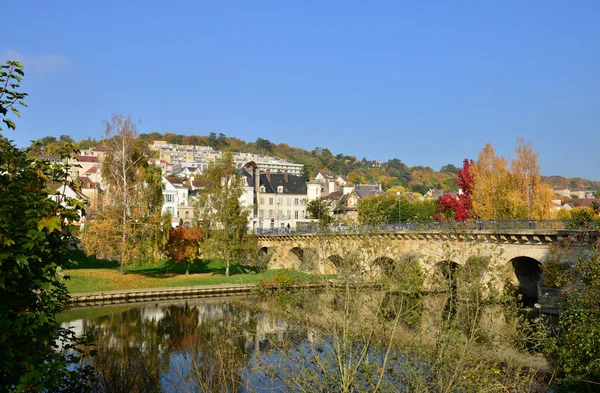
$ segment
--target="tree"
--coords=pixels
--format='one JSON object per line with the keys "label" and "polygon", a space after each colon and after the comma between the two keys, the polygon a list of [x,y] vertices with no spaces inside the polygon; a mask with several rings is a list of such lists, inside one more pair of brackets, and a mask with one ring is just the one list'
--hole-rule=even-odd
{"label": "tree", "polygon": [[261,150],[263,154],[273,153],[273,147],[272,143],[268,140],[260,138],[257,138],[256,143],[257,148]]}
{"label": "tree", "polygon": [[[9,109],[16,117],[20,117],[20,113],[17,108],[17,104],[24,107],[27,107],[23,100],[27,97],[27,93],[17,91],[24,75],[23,67],[20,63],[13,61],[9,61],[5,64],[0,66],[0,115],[4,124],[10,129],[15,129],[16,127],[15,123],[7,117]],[[0,125],[0,131],[2,131],[2,127]]]}
{"label": "tree", "polygon": [[546,185],[541,183],[540,169],[537,160],[537,156],[531,144],[519,139],[515,150],[516,158],[511,162],[504,158],[497,156],[491,144],[487,144],[480,153],[477,162],[471,168],[474,181],[472,199],[473,203],[474,215],[486,219],[548,219],[551,215],[550,207],[552,196],[552,190]]}
{"label": "tree", "polygon": [[453,174],[457,174],[458,172],[458,168],[452,164],[448,164],[441,167],[440,172]]}
{"label": "tree", "polygon": [[199,254],[199,244],[202,234],[200,230],[196,228],[179,226],[175,228],[172,228],[169,234],[169,239],[166,245],[166,252],[172,263],[185,262],[186,268],[186,275],[189,275],[189,266],[190,262],[197,258]]}
{"label": "tree", "polygon": [[[58,326],[54,316],[63,310],[67,304],[68,294],[60,269],[72,266],[68,256],[68,245],[75,241],[69,227],[83,215],[83,204],[64,195],[64,185],[74,185],[69,175],[69,168],[61,163],[51,163],[20,150],[5,138],[0,138],[0,300],[0,391],[73,391],[83,388],[86,382],[84,374],[86,367],[76,370],[66,368],[77,358],[65,356],[56,349],[62,338],[73,338],[73,333]],[[19,63],[10,61],[0,68],[0,122],[14,130],[17,124],[6,118],[9,109],[14,109],[14,105],[19,103],[27,94],[14,91],[24,74]],[[60,152],[61,158],[67,160],[73,158],[73,146],[69,145]],[[50,184],[62,184],[63,187],[50,188]],[[19,116],[18,111],[11,111]]]}
{"label": "tree", "polygon": [[504,219],[511,218],[512,208],[508,206],[508,194],[511,188],[506,158],[497,156],[491,144],[488,143],[479,154],[477,162],[473,164],[471,170],[474,181],[472,204],[473,204],[474,216],[484,219]]}
{"label": "tree", "polygon": [[319,225],[324,228],[333,222],[333,218],[330,214],[330,206],[328,202],[322,199],[315,199],[307,203],[306,211],[310,214],[310,218],[317,219],[319,220]]}
{"label": "tree", "polygon": [[600,320],[600,251],[597,246],[592,247],[589,253],[580,255],[575,265],[570,269],[566,271],[566,284],[562,290],[565,297],[565,310],[559,316],[559,325],[557,335],[549,339],[548,351],[556,369],[556,384],[560,391],[569,392],[597,392],[600,381]]}
{"label": "tree", "polygon": [[457,171],[457,178],[455,181],[462,193],[459,194],[456,198],[446,194],[441,196],[438,200],[438,205],[442,215],[449,219],[460,221],[466,220],[472,217],[472,202],[471,202],[473,191],[473,180],[471,176],[471,166],[473,162],[467,159],[464,159],[463,164],[463,168]]}
{"label": "tree", "polygon": [[541,183],[540,167],[538,161],[539,154],[535,152],[531,143],[519,137],[515,151],[516,157],[511,163],[511,177],[513,186],[518,193],[522,202],[527,204],[528,218],[542,219],[550,217],[550,207],[553,196],[552,190],[548,185]]}
{"label": "tree", "polygon": [[102,167],[102,175],[106,185],[106,191],[102,207],[93,221],[89,222],[81,238],[87,255],[101,255],[116,256],[120,263],[120,273],[124,275],[124,267],[136,259],[144,258],[145,251],[149,250],[154,254],[163,247],[159,244],[148,244],[149,239],[163,239],[170,225],[164,226],[164,218],[160,213],[162,206],[161,179],[160,170],[148,165],[144,153],[137,148],[135,142],[137,135],[135,124],[130,117],[126,118],[117,113],[106,124],[104,144],[106,151]]}
{"label": "tree", "polygon": [[237,173],[233,161],[232,153],[225,153],[222,157],[209,164],[208,169],[203,175],[208,185],[201,191],[195,207],[195,217],[201,221],[204,235],[203,248],[207,255],[224,259],[226,263],[226,276],[229,277],[230,263],[234,260],[241,260],[250,249],[251,245],[246,237],[249,211],[241,206],[240,201],[243,191],[241,174]]}

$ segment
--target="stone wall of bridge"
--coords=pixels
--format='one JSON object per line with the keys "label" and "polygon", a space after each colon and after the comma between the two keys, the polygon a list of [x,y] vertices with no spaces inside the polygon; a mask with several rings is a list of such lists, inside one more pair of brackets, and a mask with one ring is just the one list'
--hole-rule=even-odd
{"label": "stone wall of bridge", "polygon": [[574,263],[579,255],[587,250],[586,242],[593,240],[597,234],[585,234],[562,231],[519,231],[505,232],[479,231],[455,233],[431,232],[402,232],[396,233],[297,235],[267,236],[259,237],[260,254],[263,261],[268,261],[269,268],[284,268],[326,274],[337,274],[336,259],[352,254],[358,264],[374,278],[382,274],[382,267],[385,261],[394,261],[408,256],[419,265],[424,273],[424,290],[438,291],[444,276],[450,272],[464,267],[472,256],[489,258],[490,264],[484,281],[496,285],[504,285],[505,280],[512,282],[527,301],[535,302],[543,264],[551,262]]}

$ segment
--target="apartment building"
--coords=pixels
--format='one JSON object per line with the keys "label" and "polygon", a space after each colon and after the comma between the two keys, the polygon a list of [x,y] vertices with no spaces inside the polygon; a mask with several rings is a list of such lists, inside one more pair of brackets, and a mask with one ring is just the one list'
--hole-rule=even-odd
{"label": "apartment building", "polygon": [[[164,141],[155,141],[150,145],[150,149],[159,152],[159,158],[173,165],[173,171],[175,174],[183,172],[184,168],[197,167],[203,172],[209,163],[221,157],[223,153],[208,146],[186,145],[169,144]],[[300,175],[303,169],[303,165],[294,163],[290,161],[278,158],[249,153],[232,152],[236,167],[241,168],[248,162],[253,161],[261,171],[269,170],[273,173],[283,173],[287,171],[288,174]]]}
{"label": "apartment building", "polygon": [[270,230],[277,229],[283,231],[297,229],[301,226],[311,222],[306,211],[307,203],[307,186],[305,182],[300,176],[286,172],[280,173],[274,173],[269,169],[263,172],[252,163],[241,169],[241,173],[244,177],[244,195],[242,202],[251,212],[249,219],[249,229],[253,231]]}

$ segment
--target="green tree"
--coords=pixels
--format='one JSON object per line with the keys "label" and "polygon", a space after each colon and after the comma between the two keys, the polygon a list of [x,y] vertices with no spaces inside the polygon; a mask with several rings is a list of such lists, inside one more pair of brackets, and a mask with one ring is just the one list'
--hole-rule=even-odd
{"label": "green tree", "polygon": [[306,211],[308,212],[311,218],[319,220],[319,225],[322,227],[326,227],[333,222],[333,218],[330,214],[330,206],[328,202],[322,199],[315,199],[307,203]]}
{"label": "green tree", "polygon": [[596,245],[587,255],[581,255],[576,263],[567,273],[567,283],[563,288],[566,308],[564,312],[560,313],[558,335],[550,339],[548,349],[555,366],[557,374],[556,384],[560,391],[567,392],[597,392],[600,384],[600,251]]}
{"label": "green tree", "polygon": [[258,138],[255,143],[258,149],[264,154],[272,153],[273,151],[273,147],[272,143],[268,140],[260,138]]}
{"label": "green tree", "polygon": [[203,250],[206,255],[224,259],[226,263],[226,276],[229,276],[230,265],[231,261],[244,259],[252,248],[246,236],[249,211],[241,206],[240,201],[243,191],[241,174],[237,173],[233,161],[232,153],[225,153],[222,157],[209,164],[207,171],[203,175],[208,185],[201,191],[195,207],[195,217],[200,220],[203,231]]}
{"label": "green tree", "polygon": [[[68,363],[76,359],[66,357],[55,349],[61,338],[73,337],[73,333],[58,327],[54,316],[63,310],[67,302],[68,293],[59,269],[71,266],[68,256],[68,244],[74,241],[69,226],[83,214],[83,204],[64,195],[65,185],[73,185],[68,166],[39,159],[20,150],[5,138],[0,138],[0,300],[0,391],[74,391],[83,389],[86,381],[79,372],[88,368],[68,371]],[[7,118],[8,108],[18,115],[13,106],[27,95],[16,91],[24,74],[19,63],[10,61],[0,68],[0,118],[10,129],[16,129],[16,124]],[[72,159],[74,151],[71,144],[60,151],[61,159]],[[49,187],[50,184],[62,184],[64,187]]]}
{"label": "green tree", "polygon": [[[19,92],[18,89],[23,76],[24,76],[23,67],[20,63],[13,61],[9,61],[5,64],[0,66],[0,115],[2,122],[10,129],[15,129],[16,125],[12,120],[7,117],[9,109],[16,117],[20,117],[20,113],[16,105],[27,107],[23,100],[27,95],[27,93]],[[3,129],[0,125],[0,131]]]}

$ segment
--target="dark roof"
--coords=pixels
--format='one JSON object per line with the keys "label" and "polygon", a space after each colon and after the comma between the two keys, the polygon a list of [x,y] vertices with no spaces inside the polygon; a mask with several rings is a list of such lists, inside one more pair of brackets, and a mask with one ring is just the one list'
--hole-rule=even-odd
{"label": "dark roof", "polygon": [[[307,188],[306,183],[300,176],[289,174],[287,175],[287,182],[285,178],[286,176],[284,173],[271,173],[269,179],[266,173],[260,173],[260,185],[265,187],[265,193],[277,193],[278,186],[283,186],[283,190],[282,194],[307,194]],[[245,168],[241,168],[239,171],[242,175],[246,177],[248,186],[254,187],[255,183],[254,178]]]}
{"label": "dark roof", "polygon": [[94,166],[90,168],[84,173],[96,173],[98,170],[98,168]]}
{"label": "dark roof", "polygon": [[355,186],[354,190],[357,196],[361,199],[362,199],[369,196],[382,194],[381,193],[381,192],[378,185],[365,184],[361,184]]}

